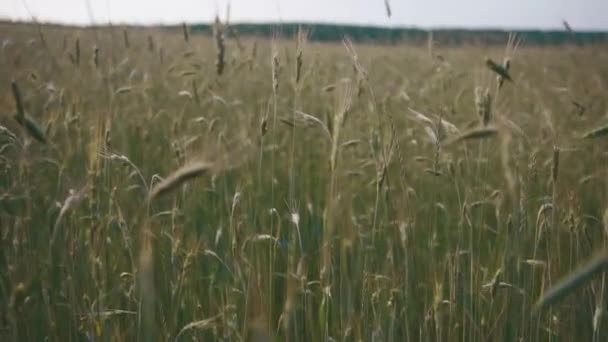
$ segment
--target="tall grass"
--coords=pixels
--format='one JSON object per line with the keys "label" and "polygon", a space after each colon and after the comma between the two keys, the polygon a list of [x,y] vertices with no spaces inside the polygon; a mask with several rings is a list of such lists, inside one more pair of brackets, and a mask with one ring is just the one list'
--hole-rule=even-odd
{"label": "tall grass", "polygon": [[605,204],[608,187],[605,160],[607,55],[600,46],[539,48],[519,46],[515,56],[513,38],[504,37],[509,49],[479,46],[447,47],[378,46],[351,43],[323,44],[306,41],[306,34],[257,41],[237,34],[218,21],[213,36],[191,33],[185,25],[174,30],[126,28],[82,29],[2,24],[0,60],[0,102],[0,340],[119,340],[384,341],[606,340],[603,259],[558,282],[590,257],[606,249]]}

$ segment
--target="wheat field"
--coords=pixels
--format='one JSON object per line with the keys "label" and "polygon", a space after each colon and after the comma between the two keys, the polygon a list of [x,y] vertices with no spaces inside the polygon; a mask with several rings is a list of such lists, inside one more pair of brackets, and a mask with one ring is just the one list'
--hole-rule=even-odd
{"label": "wheat field", "polygon": [[295,38],[277,33],[273,39],[239,36],[217,21],[213,35],[175,29],[106,27],[88,29],[2,23],[0,34],[0,341],[602,341],[607,339],[605,265],[601,263],[577,286],[567,286],[558,297],[538,301],[558,282],[606,248],[608,229],[607,199],[608,49],[601,45],[536,47],[505,34],[503,46],[440,46],[430,39],[427,45],[308,41],[304,29]]}

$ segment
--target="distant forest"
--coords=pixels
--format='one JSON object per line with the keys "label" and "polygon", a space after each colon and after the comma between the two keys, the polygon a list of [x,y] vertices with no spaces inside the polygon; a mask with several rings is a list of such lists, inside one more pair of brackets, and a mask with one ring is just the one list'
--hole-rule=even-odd
{"label": "distant forest", "polygon": [[[302,24],[291,23],[287,24],[231,24],[229,34],[235,33],[245,36],[262,36],[271,37],[276,31],[283,37],[293,37],[301,25],[309,32],[309,39],[313,41],[334,41],[341,40],[345,35],[356,41],[361,42],[372,41],[392,44],[401,42],[416,43],[426,43],[431,31],[434,41],[444,45],[481,44],[505,44],[505,36],[510,32],[516,33],[528,45],[549,45],[572,44],[608,43],[608,32],[585,32],[562,30],[547,31],[533,30],[521,30],[513,31],[489,30],[439,29],[430,31],[416,28],[391,28],[367,26],[348,26],[324,24]],[[191,31],[206,32],[212,32],[212,24],[191,25]]]}
{"label": "distant forest", "polygon": [[[565,29],[561,30],[513,30],[483,29],[435,29],[431,30],[406,27],[389,27],[301,23],[268,23],[256,24],[246,23],[244,24],[230,24],[225,35],[230,36],[237,34],[241,36],[271,37],[276,33],[285,38],[295,37],[300,26],[307,31],[309,40],[325,42],[340,41],[346,36],[357,42],[368,42],[392,44],[400,43],[421,44],[426,44],[431,33],[434,42],[447,46],[455,46],[468,44],[491,45],[505,45],[509,33],[516,33],[525,44],[538,46],[572,44],[578,45],[593,44],[608,44],[608,31],[574,31]],[[211,34],[213,30],[213,24],[188,24],[190,31]],[[182,25],[161,25],[156,27],[165,30],[182,30]],[[33,23],[15,21],[5,21],[0,19],[0,24],[29,25]],[[45,26],[56,27],[75,27],[77,26],[45,23],[40,23]],[[95,25],[88,28],[100,28],[107,27],[107,25]],[[142,28],[138,25],[127,25],[122,27]]]}

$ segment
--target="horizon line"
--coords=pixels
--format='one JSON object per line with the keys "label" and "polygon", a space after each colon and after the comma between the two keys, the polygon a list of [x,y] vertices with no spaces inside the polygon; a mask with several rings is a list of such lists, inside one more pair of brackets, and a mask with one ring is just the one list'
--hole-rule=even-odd
{"label": "horizon line", "polygon": [[[469,26],[441,26],[441,25],[430,27],[413,25],[409,26],[404,24],[386,25],[375,23],[351,23],[333,22],[320,20],[316,21],[303,20],[299,21],[283,20],[273,21],[259,20],[238,20],[229,22],[230,25],[320,25],[339,27],[357,27],[374,28],[390,30],[407,30],[432,31],[488,31],[511,32],[568,32],[565,28],[556,26],[548,28],[516,27]],[[177,27],[184,24],[191,25],[199,25],[212,26],[214,21],[177,21],[155,22],[109,21],[94,23],[82,23],[53,20],[40,20],[36,18],[28,19],[18,19],[6,17],[0,15],[0,24],[35,24],[64,27],[93,28],[118,26],[135,27]],[[604,33],[608,34],[608,29],[585,29],[575,30],[571,33],[575,34],[598,33]]]}

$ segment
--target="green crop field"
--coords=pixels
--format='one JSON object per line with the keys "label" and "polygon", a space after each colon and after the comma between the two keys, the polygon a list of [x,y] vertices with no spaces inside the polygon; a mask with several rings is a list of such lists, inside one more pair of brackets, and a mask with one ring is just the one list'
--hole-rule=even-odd
{"label": "green crop field", "polygon": [[608,233],[608,48],[599,44],[536,47],[507,34],[502,45],[441,46],[429,36],[427,45],[308,41],[306,33],[255,39],[217,24],[212,35],[175,29],[109,27],[84,29],[4,23],[0,25],[0,328],[1,341],[604,341],[608,338],[606,268]]}

